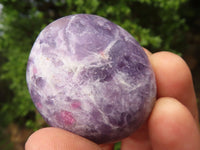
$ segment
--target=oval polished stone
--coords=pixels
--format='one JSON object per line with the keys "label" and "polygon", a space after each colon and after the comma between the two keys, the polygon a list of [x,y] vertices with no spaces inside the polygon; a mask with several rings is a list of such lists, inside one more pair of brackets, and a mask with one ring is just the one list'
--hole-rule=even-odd
{"label": "oval polished stone", "polygon": [[142,48],[134,38],[126,31],[117,25],[104,18],[95,15],[81,14],[77,14],[61,18],[53,22],[41,31],[32,48],[28,61],[26,77],[30,94],[35,105],[40,113],[49,125],[56,127],[62,128],[91,140],[97,143],[105,143],[118,141],[128,136],[141,126],[148,117],[153,107],[156,96],[156,84],[154,74],[148,59]]}

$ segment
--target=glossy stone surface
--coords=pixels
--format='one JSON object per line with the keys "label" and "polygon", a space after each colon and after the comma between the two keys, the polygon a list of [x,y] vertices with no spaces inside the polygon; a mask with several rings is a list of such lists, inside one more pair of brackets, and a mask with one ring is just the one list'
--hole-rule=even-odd
{"label": "glossy stone surface", "polygon": [[147,57],[141,46],[138,43],[129,33],[120,27],[104,18],[94,15],[78,14],[64,17],[55,21],[46,27],[40,34],[34,44],[29,57],[26,74],[29,91],[33,101],[38,110],[49,125],[62,128],[89,139],[97,143],[106,143],[120,140],[134,132],[147,118],[152,109],[155,100],[156,92],[156,86],[154,74]]}

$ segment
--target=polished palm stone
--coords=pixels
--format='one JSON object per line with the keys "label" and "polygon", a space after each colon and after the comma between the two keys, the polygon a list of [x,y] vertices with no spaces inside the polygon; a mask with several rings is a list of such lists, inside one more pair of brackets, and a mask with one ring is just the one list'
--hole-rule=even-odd
{"label": "polished palm stone", "polygon": [[134,38],[126,31],[117,25],[104,18],[94,15],[80,14],[63,17],[53,22],[41,31],[32,48],[28,62],[26,75],[29,91],[32,99],[36,107],[47,123],[52,126],[62,128],[91,140],[97,143],[106,143],[118,141],[130,135],[142,125],[148,117],[153,107],[156,95],[156,84],[154,74],[148,59],[142,48]]}

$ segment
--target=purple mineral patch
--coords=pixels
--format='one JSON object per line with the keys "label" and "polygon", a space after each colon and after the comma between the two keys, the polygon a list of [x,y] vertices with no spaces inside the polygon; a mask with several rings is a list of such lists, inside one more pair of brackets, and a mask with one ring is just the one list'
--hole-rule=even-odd
{"label": "purple mineral patch", "polygon": [[94,15],[82,14],[78,14],[61,18],[48,25],[39,35],[32,48],[28,62],[26,75],[28,86],[33,102],[46,121],[52,126],[62,128],[91,140],[97,143],[105,143],[118,141],[130,135],[141,126],[148,117],[153,107],[156,96],[156,84],[154,74],[148,59],[142,48],[134,38],[126,31],[117,25],[104,18]]}

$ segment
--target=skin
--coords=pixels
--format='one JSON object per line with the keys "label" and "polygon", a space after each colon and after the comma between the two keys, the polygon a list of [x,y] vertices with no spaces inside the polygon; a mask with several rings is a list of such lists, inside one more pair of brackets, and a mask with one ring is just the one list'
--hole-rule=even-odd
{"label": "skin", "polygon": [[[196,102],[196,98],[193,86],[192,76],[190,71],[187,65],[182,58],[176,55],[169,52],[160,52],[152,54],[148,50],[144,49],[148,56],[151,63],[156,76],[157,86],[158,89],[157,94],[157,100],[151,114],[149,118],[143,126],[129,137],[122,140],[121,150],[129,150],[133,149],[138,150],[180,150],[200,150],[200,136],[198,115],[198,111]],[[52,150],[78,150],[82,149],[93,150],[112,150],[114,145],[115,144],[110,144],[98,145],[90,141],[79,136],[58,128],[49,127],[41,129],[32,134],[28,139],[25,145],[25,150],[41,150],[45,149]]]}

